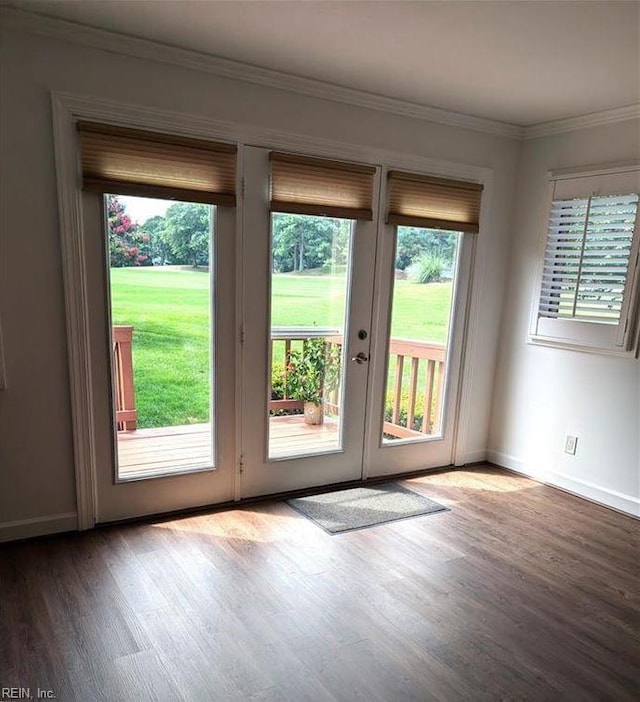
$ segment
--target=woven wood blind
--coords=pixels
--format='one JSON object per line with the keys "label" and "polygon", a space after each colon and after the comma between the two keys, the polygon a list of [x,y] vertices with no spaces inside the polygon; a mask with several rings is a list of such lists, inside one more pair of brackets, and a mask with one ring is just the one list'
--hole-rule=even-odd
{"label": "woven wood blind", "polygon": [[391,224],[469,232],[478,232],[481,194],[483,186],[479,184],[417,175],[395,171],[390,171],[388,175],[388,205],[387,222]]}
{"label": "woven wood blind", "polygon": [[298,214],[318,215],[365,220],[373,220],[373,181],[376,168],[357,164],[307,157],[273,151],[270,155],[271,167],[271,211]]}
{"label": "woven wood blind", "polygon": [[85,122],[80,122],[78,126],[82,158],[83,189],[106,193],[147,196],[228,206],[236,206],[235,185],[236,147],[226,144]]}

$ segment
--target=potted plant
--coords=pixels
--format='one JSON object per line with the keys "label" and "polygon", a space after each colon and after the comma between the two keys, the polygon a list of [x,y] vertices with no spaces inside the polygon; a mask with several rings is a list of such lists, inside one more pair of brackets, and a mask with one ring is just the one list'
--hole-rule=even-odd
{"label": "potted plant", "polygon": [[340,351],[338,346],[329,343],[322,338],[316,337],[305,339],[302,350],[295,350],[291,352],[287,369],[287,396],[304,402],[304,423],[318,425],[324,422],[324,398],[338,387],[340,379]]}

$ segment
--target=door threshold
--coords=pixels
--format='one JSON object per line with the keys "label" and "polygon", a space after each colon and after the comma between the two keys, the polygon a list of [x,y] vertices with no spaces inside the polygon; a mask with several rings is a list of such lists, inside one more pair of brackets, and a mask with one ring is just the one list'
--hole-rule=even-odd
{"label": "door threshold", "polygon": [[159,522],[170,521],[181,517],[213,514],[235,508],[271,501],[282,501],[293,498],[305,497],[332,491],[343,490],[397,480],[406,480],[432,473],[451,471],[458,468],[452,464],[448,465],[380,476],[363,479],[346,481],[282,492],[243,498],[237,501],[230,501],[177,510],[97,523],[94,528],[105,528],[127,524]]}

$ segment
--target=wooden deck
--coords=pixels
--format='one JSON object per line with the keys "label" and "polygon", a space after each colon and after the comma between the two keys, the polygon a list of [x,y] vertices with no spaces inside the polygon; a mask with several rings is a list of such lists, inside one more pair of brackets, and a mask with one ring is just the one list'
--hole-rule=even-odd
{"label": "wooden deck", "polygon": [[[427,435],[438,433],[441,415],[447,349],[444,345],[408,339],[392,338],[389,345],[390,373],[388,392],[393,386],[391,418],[384,423],[385,439],[421,438]],[[115,381],[114,394],[117,428],[128,432],[136,429],[138,412],[136,405],[133,360],[134,326],[113,326],[113,365]],[[315,327],[273,327],[271,331],[270,359],[284,358],[283,380],[284,396],[270,399],[269,406],[271,411],[297,409],[302,410],[303,402],[287,395],[287,368],[293,351],[304,351],[306,340],[322,338],[329,344],[342,349],[343,339],[339,329],[319,329]],[[273,458],[290,454],[280,448],[280,427],[274,429],[270,454]],[[338,408],[338,391],[334,390],[325,397],[327,407]],[[182,427],[176,427],[177,432],[160,431],[165,434],[183,434]],[[311,430],[320,437],[321,431]]]}
{"label": "wooden deck", "polygon": [[[118,444],[119,474],[121,478],[142,477],[146,474],[165,473],[174,469],[180,471],[188,468],[211,467],[211,436],[209,423],[182,426],[122,431],[117,434]],[[339,443],[338,422],[326,417],[324,425],[314,426],[306,425],[301,415],[270,418],[270,458],[277,458],[338,449]]]}
{"label": "wooden deck", "polygon": [[278,458],[339,449],[339,425],[338,420],[325,417],[324,424],[320,425],[306,425],[302,416],[270,417],[269,458]]}

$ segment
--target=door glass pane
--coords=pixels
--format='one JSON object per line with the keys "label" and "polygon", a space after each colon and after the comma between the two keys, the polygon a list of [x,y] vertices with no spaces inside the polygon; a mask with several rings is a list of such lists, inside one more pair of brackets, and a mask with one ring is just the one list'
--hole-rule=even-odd
{"label": "door glass pane", "polygon": [[344,382],[343,373],[350,278],[353,222],[349,220],[314,216],[273,213],[272,218],[272,251],[269,434],[269,458],[282,458],[341,450],[344,418],[342,411]]}
{"label": "door glass pane", "polygon": [[212,235],[215,209],[207,205],[107,194],[105,202],[111,301],[113,392],[115,418],[118,476],[121,481],[209,468],[213,467],[213,388],[212,299],[214,282]]}
{"label": "door glass pane", "polygon": [[462,235],[454,232],[399,226],[397,230],[397,241],[391,317],[391,332],[388,344],[388,358],[382,438],[384,443],[400,441],[422,440],[428,437],[436,437],[442,434],[446,366],[452,321],[452,304],[459,248]]}

